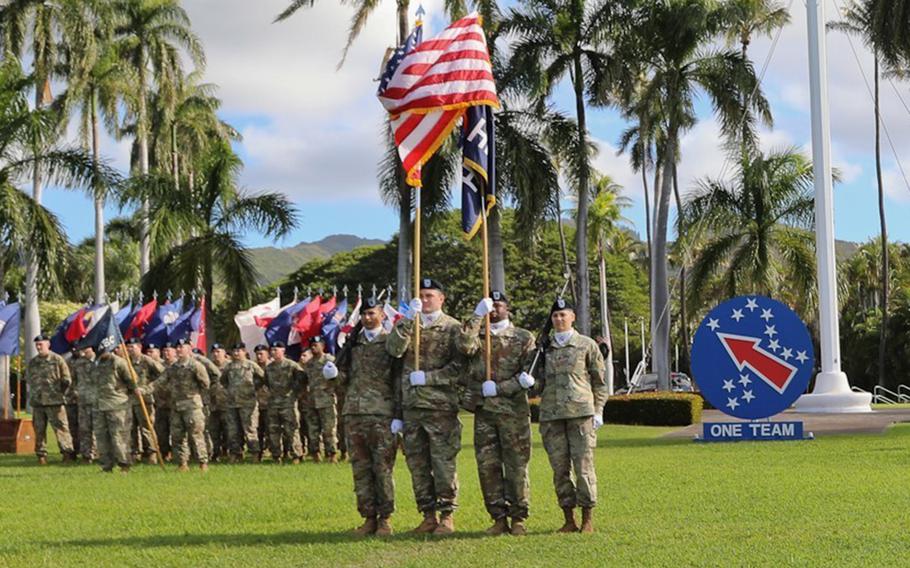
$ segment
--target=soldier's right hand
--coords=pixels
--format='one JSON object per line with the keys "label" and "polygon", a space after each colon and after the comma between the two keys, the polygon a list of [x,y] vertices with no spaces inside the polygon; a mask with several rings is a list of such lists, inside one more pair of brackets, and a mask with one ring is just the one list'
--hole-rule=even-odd
{"label": "soldier's right hand", "polygon": [[397,434],[403,431],[404,424],[402,420],[396,418],[391,421],[390,428],[392,435]]}
{"label": "soldier's right hand", "polygon": [[526,372],[523,372],[519,375],[518,380],[521,386],[525,389],[530,389],[535,385],[536,381],[534,377]]}
{"label": "soldier's right hand", "polygon": [[405,315],[409,319],[414,320],[417,316],[422,310],[422,301],[418,298],[412,298],[408,305],[409,309]]}
{"label": "soldier's right hand", "polygon": [[335,379],[338,375],[338,370],[335,364],[330,361],[325,364],[322,370],[323,377],[328,380]]}
{"label": "soldier's right hand", "polygon": [[485,316],[493,311],[493,301],[491,298],[485,297],[478,303],[476,307],[474,312],[475,316],[481,317]]}
{"label": "soldier's right hand", "polygon": [[409,376],[409,381],[411,386],[426,386],[426,377],[425,372],[421,370],[412,371]]}

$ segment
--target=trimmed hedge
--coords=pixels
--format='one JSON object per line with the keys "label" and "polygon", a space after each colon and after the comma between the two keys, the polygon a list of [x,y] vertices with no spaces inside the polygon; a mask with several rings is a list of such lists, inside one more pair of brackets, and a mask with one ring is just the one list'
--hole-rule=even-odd
{"label": "trimmed hedge", "polygon": [[703,407],[703,400],[701,396],[689,393],[653,392],[627,395],[616,395],[609,398],[605,406],[605,423],[656,426],[686,426],[700,421]]}

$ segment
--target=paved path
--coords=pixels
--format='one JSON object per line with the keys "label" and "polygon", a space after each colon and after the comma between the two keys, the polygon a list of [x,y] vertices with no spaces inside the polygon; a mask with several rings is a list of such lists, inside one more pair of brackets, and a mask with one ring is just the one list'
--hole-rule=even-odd
{"label": "paved path", "polygon": [[[800,413],[792,410],[773,416],[771,420],[803,421],[805,433],[812,432],[816,437],[822,435],[864,433],[868,434],[883,433],[887,428],[896,423],[910,422],[910,408],[899,408],[894,410],[881,409],[865,413],[847,414],[832,414]],[[702,433],[702,424],[698,423],[666,434],[665,437],[676,438],[693,438]],[[703,421],[714,422],[749,422],[744,420],[733,418],[717,410],[704,410],[702,417]]]}

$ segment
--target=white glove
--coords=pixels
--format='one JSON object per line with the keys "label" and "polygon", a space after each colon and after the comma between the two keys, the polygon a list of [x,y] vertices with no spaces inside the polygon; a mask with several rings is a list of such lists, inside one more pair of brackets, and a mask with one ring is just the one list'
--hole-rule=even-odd
{"label": "white glove", "polygon": [[484,397],[493,397],[497,396],[497,387],[495,382],[491,380],[487,380],[482,383],[482,393]]}
{"label": "white glove", "polygon": [[406,315],[407,318],[413,320],[422,312],[422,301],[418,298],[412,298],[409,303],[409,309]]}
{"label": "white glove", "polygon": [[604,424],[603,416],[595,414],[593,417],[594,425],[594,429],[596,430],[603,426]]}
{"label": "white glove", "polygon": [[421,370],[413,371],[409,374],[409,379],[411,386],[426,386],[426,377],[425,372]]}
{"label": "white glove", "polygon": [[475,316],[481,317],[485,316],[493,311],[493,299],[486,297],[481,300],[477,305],[474,312]]}
{"label": "white glove", "polygon": [[333,362],[327,362],[324,366],[322,370],[323,377],[328,380],[335,379],[338,375],[338,370],[336,366]]}
{"label": "white glove", "polygon": [[530,389],[535,385],[536,381],[534,377],[526,372],[523,372],[519,375],[518,380],[521,386],[525,389]]}
{"label": "white glove", "polygon": [[391,422],[390,428],[392,435],[397,434],[403,431],[404,424],[402,420],[398,419],[393,419]]}

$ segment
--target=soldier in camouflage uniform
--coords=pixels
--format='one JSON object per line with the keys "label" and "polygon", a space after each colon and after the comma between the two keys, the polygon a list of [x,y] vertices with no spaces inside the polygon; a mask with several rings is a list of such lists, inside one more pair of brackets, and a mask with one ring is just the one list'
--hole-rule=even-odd
{"label": "soldier in camouflage uniform", "polygon": [[[404,425],[404,449],[418,508],[424,515],[423,521],[415,529],[415,533],[451,534],[454,530],[453,512],[457,506],[457,491],[456,458],[461,446],[461,423],[458,418],[458,386],[461,380],[463,362],[457,346],[462,326],[457,320],[442,312],[445,296],[441,285],[433,279],[422,279],[419,299],[412,299],[406,316],[397,323],[386,342],[387,350],[393,357],[402,358],[401,390]],[[421,326],[419,369],[414,369],[414,352],[412,342],[415,321],[408,318],[417,318]]]}
{"label": "soldier in camouflage uniform", "polygon": [[[530,332],[510,324],[507,297],[500,291],[493,291],[490,298],[486,298],[479,303],[473,317],[464,324],[460,338],[460,348],[469,359],[467,393],[472,401],[476,401],[474,428],[474,444],[480,482],[486,508],[495,523],[486,532],[492,535],[500,535],[509,532],[514,535],[526,535],[525,522],[528,516],[529,500],[528,466],[531,448],[530,414],[526,390],[519,381],[534,349],[534,338]],[[490,381],[486,381],[485,344],[485,317],[489,312],[491,321],[492,375]],[[506,518],[512,518],[511,529]]]}
{"label": "soldier in camouflage uniform", "polygon": [[304,386],[309,407],[309,413],[307,417],[307,423],[309,435],[309,453],[315,463],[320,461],[320,441],[322,441],[325,458],[331,463],[337,463],[337,431],[336,390],[335,377],[329,378],[324,377],[323,369],[327,363],[334,362],[334,356],[325,352],[325,342],[323,336],[317,336],[312,339],[310,349],[313,354],[312,358],[303,365]]}
{"label": "soldier in camouflage uniform", "polygon": [[[75,381],[72,381],[64,396],[64,404],[67,417],[67,421],[70,431],[73,444],[73,448],[74,456],[81,455],[80,439],[78,435],[80,427],[78,414],[79,402],[78,392],[75,385]],[[79,350],[74,347],[71,349],[70,356],[67,360],[67,364],[69,369],[71,380],[73,379],[73,370],[74,364],[79,358]]]}
{"label": "soldier in camouflage uniform", "polygon": [[162,387],[169,389],[171,400],[171,441],[178,466],[178,471],[187,471],[190,455],[188,437],[192,439],[202,471],[208,471],[208,455],[205,440],[205,416],[203,412],[203,393],[207,392],[209,387],[209,372],[193,355],[192,348],[188,339],[180,339],[177,343],[177,360],[166,368],[164,373],[147,388],[155,393]]}
{"label": "soldier in camouflage uniform", "polygon": [[[271,452],[273,456],[276,452],[270,446],[269,425],[269,409],[268,404],[270,395],[268,388],[263,381],[256,385],[256,395],[258,406],[258,414],[259,418],[257,430],[259,447],[260,449],[258,459],[260,462],[264,452],[268,448]],[[255,358],[255,363],[263,372],[271,361],[268,345],[260,344],[254,348]],[[281,453],[280,447],[276,453]]]}
{"label": "soldier in camouflage uniform", "polygon": [[93,383],[93,372],[95,356],[94,348],[87,346],[79,351],[79,356],[72,364],[72,373],[73,387],[78,391],[79,407],[78,434],[79,440],[79,452],[86,463],[91,463],[97,455],[93,426],[93,417],[95,410],[95,387]]}
{"label": "soldier in camouflage uniform", "polygon": [[206,443],[206,454],[213,462],[216,461],[213,457],[215,448],[212,432],[214,428],[217,432],[218,426],[213,424],[212,413],[212,397],[211,384],[220,383],[220,369],[198,349],[193,349],[192,353],[195,360],[203,365],[208,375],[209,381],[209,386],[202,392],[203,412],[205,418],[204,439]]}
{"label": "soldier in camouflage uniform", "polygon": [[[164,460],[169,463],[172,459],[172,446],[170,438],[171,416],[172,410],[170,392],[167,387],[162,384],[155,390],[154,398],[155,404],[155,428],[160,450]],[[154,344],[146,345],[146,355],[162,364],[164,371],[177,360],[175,345],[167,341],[160,349]]]}
{"label": "soldier in camouflage uniform", "polygon": [[285,357],[285,344],[281,341],[274,341],[271,346],[270,352],[273,360],[266,368],[264,382],[269,391],[269,425],[270,443],[273,460],[280,464],[282,460],[282,445],[294,464],[299,464],[302,456],[302,449],[299,433],[299,414],[297,403],[302,386],[302,371],[297,363]]}
{"label": "soldier in camouflage uniform", "polygon": [[[228,405],[226,393],[219,376],[218,380],[212,380],[210,388],[211,411],[209,419],[209,424],[213,447],[212,461],[217,461],[221,458],[228,455],[228,440],[227,425]],[[214,343],[211,349],[211,361],[223,375],[223,370],[229,361],[225,348],[220,343]]]}
{"label": "soldier in camouflage uniform", "polygon": [[334,368],[334,364],[326,363],[323,371],[327,376],[338,375],[339,387],[345,394],[342,412],[347,422],[346,438],[353,475],[358,510],[365,523],[354,532],[360,535],[388,535],[392,533],[390,518],[395,509],[394,498],[395,488],[393,474],[397,445],[396,435],[392,431],[393,421],[398,431],[402,428],[399,390],[401,386],[398,375],[393,375],[393,360],[386,348],[387,335],[382,326],[383,312],[382,305],[374,298],[367,298],[361,311],[362,330],[350,337],[339,359],[340,368]]}
{"label": "soldier in camouflage uniform", "polygon": [[65,463],[73,461],[75,456],[66,414],[64,407],[64,394],[69,387],[71,380],[68,367],[63,357],[50,351],[50,340],[46,335],[40,334],[34,340],[38,354],[28,362],[24,372],[24,378],[27,384],[35,432],[35,446],[39,464],[47,465],[46,432],[49,423],[53,429]]}
{"label": "soldier in camouflage uniform", "polygon": [[[544,371],[540,378],[538,388],[541,393],[540,416],[540,434],[552,468],[554,483],[559,503],[564,512],[565,522],[558,532],[575,532],[579,530],[573,510],[579,505],[582,509],[581,532],[593,532],[593,511],[597,498],[597,483],[592,450],[596,447],[596,431],[603,423],[603,412],[607,397],[603,356],[594,341],[574,330],[575,313],[572,304],[560,297],[552,306],[550,316],[554,331],[546,348]],[[524,379],[533,386],[534,380]]]}
{"label": "soldier in camouflage uniform", "polygon": [[226,393],[227,401],[226,419],[227,425],[228,446],[232,462],[243,461],[244,444],[256,461],[261,461],[261,456],[257,429],[259,421],[256,386],[264,377],[264,371],[255,363],[247,359],[245,344],[241,342],[234,345],[231,355],[231,360],[222,370],[221,381]]}
{"label": "soldier in camouflage uniform", "polygon": [[132,424],[131,398],[136,386],[125,359],[108,352],[102,352],[94,362],[92,379],[95,389],[95,411],[93,417],[93,427],[102,471],[111,472],[116,463],[125,474],[130,469],[130,435]]}
{"label": "soldier in camouflage uniform", "polygon": [[[155,453],[152,435],[145,418],[138,397],[133,397],[131,406],[133,426],[130,435],[130,446],[133,462],[139,461],[141,454],[149,464],[157,464],[157,457]],[[143,387],[157,379],[164,370],[164,366],[159,362],[142,353],[142,347],[140,338],[135,337],[127,340],[127,350],[133,370],[136,375],[138,387]],[[149,394],[143,397],[148,415],[153,427],[157,419],[155,412],[155,398]]]}

